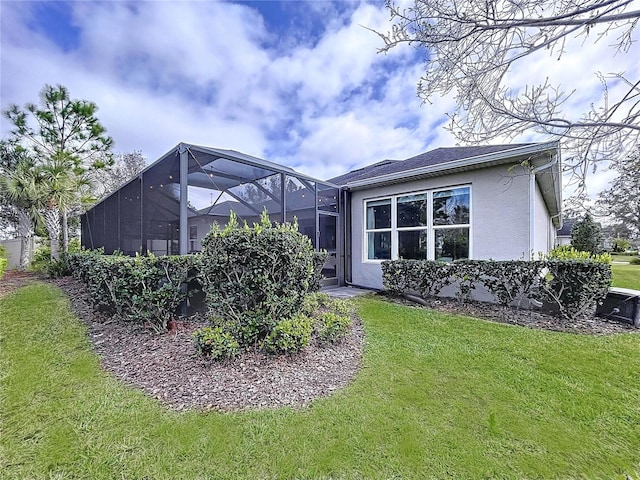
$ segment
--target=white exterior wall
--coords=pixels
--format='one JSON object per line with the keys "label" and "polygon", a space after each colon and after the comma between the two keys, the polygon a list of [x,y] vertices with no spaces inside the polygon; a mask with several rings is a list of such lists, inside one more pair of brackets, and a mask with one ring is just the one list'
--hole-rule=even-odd
{"label": "white exterior wall", "polygon": [[[188,250],[190,253],[194,251],[201,251],[201,242],[204,238],[211,230],[212,222],[215,218],[213,217],[206,218],[202,217],[196,218],[188,218]],[[195,226],[197,229],[197,238],[193,239],[189,238],[190,234],[191,226]],[[221,224],[221,228],[225,226],[227,222],[226,218]]]}
{"label": "white exterior wall", "polygon": [[532,248],[533,252],[534,258],[538,258],[538,253],[546,253],[553,248],[555,241],[555,227],[553,227],[552,221],[543,199],[540,189],[536,182],[535,187],[534,222],[534,244]]}
{"label": "white exterior wall", "polygon": [[505,260],[529,258],[529,230],[530,226],[529,209],[530,202],[529,191],[529,176],[520,172],[510,173],[507,165],[459,173],[359,191],[352,192],[351,202],[352,222],[352,284],[379,289],[383,288],[382,281],[381,260],[365,260],[364,214],[364,201],[390,195],[402,194],[455,186],[471,185],[471,222],[470,255],[472,259],[484,259]]}

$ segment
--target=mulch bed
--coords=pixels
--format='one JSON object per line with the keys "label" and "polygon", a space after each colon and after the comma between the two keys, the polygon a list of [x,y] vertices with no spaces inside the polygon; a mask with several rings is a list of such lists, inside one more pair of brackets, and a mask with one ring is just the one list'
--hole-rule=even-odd
{"label": "mulch bed", "polygon": [[635,328],[630,324],[595,316],[594,314],[589,314],[570,322],[544,312],[535,310],[518,309],[484,302],[462,302],[453,298],[441,298],[427,302],[429,305],[422,305],[403,297],[394,297],[385,295],[389,300],[418,308],[427,308],[453,314],[465,315],[501,323],[516,325],[531,328],[578,334],[595,335],[604,335],[624,333],[640,333],[640,329]]}
{"label": "mulch bed", "polygon": [[[222,362],[210,362],[196,355],[191,336],[194,330],[208,324],[203,316],[196,316],[180,323],[176,332],[159,335],[139,324],[116,320],[94,311],[84,286],[70,277],[49,280],[66,293],[76,314],[87,326],[89,338],[105,369],[128,385],[139,388],[168,407],[177,410],[194,409],[223,411],[270,408],[285,406],[302,407],[317,398],[327,396],[349,384],[361,366],[364,337],[364,328],[357,317],[348,336],[336,345],[323,346],[314,343],[295,356],[275,356],[256,351],[245,352],[236,358]],[[461,303],[454,299],[441,299],[434,301],[427,307],[402,298],[384,296],[388,300],[419,308],[432,308],[443,312],[460,314],[532,328],[595,335],[640,332],[629,325],[591,316],[569,323],[541,312],[507,308],[497,305],[477,302]],[[0,282],[0,297],[38,278],[26,273],[8,271]]]}
{"label": "mulch bed", "polygon": [[176,332],[159,335],[138,324],[114,320],[94,311],[83,285],[69,276],[51,281],[68,295],[74,311],[87,326],[89,336],[104,368],[122,381],[139,388],[162,403],[176,410],[198,409],[236,410],[290,406],[301,407],[320,397],[326,396],[346,386],[353,378],[360,367],[364,342],[364,329],[356,317],[349,335],[336,345],[310,345],[297,355],[270,355],[257,351],[248,351],[233,359],[222,362],[214,362],[203,359],[196,354],[192,340],[192,331],[208,324],[205,318],[197,316],[180,323]]}
{"label": "mulch bed", "polygon": [[29,272],[25,272],[17,270],[6,270],[0,280],[0,298],[12,292],[18,288],[32,282],[36,281],[39,277]]}

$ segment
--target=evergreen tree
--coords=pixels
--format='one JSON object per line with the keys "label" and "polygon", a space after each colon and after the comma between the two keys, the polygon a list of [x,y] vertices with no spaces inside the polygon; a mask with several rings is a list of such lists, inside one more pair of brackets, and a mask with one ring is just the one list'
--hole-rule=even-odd
{"label": "evergreen tree", "polygon": [[594,220],[590,214],[586,213],[582,218],[574,223],[571,232],[571,244],[576,250],[581,251],[589,252],[592,254],[597,254],[602,253],[603,247],[604,237],[602,233],[601,228]]}
{"label": "evergreen tree", "polygon": [[[64,252],[68,247],[68,214],[76,205],[80,204],[83,191],[73,189],[77,186],[85,184],[90,173],[95,170],[105,168],[113,163],[110,152],[113,142],[96,116],[97,108],[95,103],[84,100],[71,99],[69,92],[63,85],[51,86],[46,84],[41,91],[39,104],[27,104],[23,109],[14,104],[9,106],[2,114],[14,125],[8,143],[29,153],[39,168],[44,167],[43,175],[50,183],[45,212],[49,221],[45,222],[52,245],[52,259],[56,254],[61,232]],[[61,221],[61,227],[54,224]]]}

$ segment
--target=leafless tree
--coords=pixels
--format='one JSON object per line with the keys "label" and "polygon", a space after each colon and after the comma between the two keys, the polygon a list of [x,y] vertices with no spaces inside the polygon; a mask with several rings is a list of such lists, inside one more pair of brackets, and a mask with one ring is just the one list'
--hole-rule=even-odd
{"label": "leafless tree", "polygon": [[555,138],[563,138],[564,164],[574,175],[577,185],[582,187],[588,171],[601,162],[624,157],[640,139],[640,78],[629,78],[627,71],[601,72],[596,62],[585,66],[585,74],[596,74],[601,86],[599,98],[585,107],[583,112],[572,118],[568,111],[568,103],[577,90],[566,91],[548,78],[540,84],[533,83],[522,87],[509,84],[508,74],[527,67],[526,61],[536,52],[546,51],[551,59],[560,60],[573,42],[582,42],[579,48],[590,48],[589,42],[610,42],[610,53],[620,57],[629,56],[635,64],[640,57],[632,35],[640,17],[640,0],[416,0],[409,8],[400,7],[387,0],[393,28],[387,33],[379,33],[386,45],[380,50],[385,52],[401,44],[411,44],[426,48],[426,70],[418,84],[418,96],[428,103],[434,95],[454,95],[457,110],[450,114],[449,130],[461,142],[473,144],[484,143],[496,138],[514,138],[532,129]]}
{"label": "leafless tree", "polygon": [[146,160],[141,151],[133,151],[125,153],[117,153],[113,154],[113,165],[107,168],[93,172],[92,179],[96,189],[94,193],[95,198],[104,198],[117,190],[126,183],[138,175],[146,166]]}
{"label": "leafless tree", "polygon": [[613,164],[613,168],[617,171],[618,175],[612,182],[610,188],[600,193],[596,206],[600,215],[606,217],[619,225],[623,226],[627,233],[628,238],[640,238],[640,145],[637,145],[634,151],[625,159]]}

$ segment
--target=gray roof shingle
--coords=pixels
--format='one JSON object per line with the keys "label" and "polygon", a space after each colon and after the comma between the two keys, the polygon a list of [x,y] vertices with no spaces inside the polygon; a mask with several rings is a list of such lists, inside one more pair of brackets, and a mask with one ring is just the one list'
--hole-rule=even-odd
{"label": "gray roof shingle", "polygon": [[351,182],[358,181],[385,175],[426,167],[433,166],[457,160],[479,156],[530,145],[533,144],[528,143],[526,144],[492,145],[480,146],[448,147],[438,148],[409,158],[404,160],[386,160],[358,169],[328,180],[329,182],[343,186]]}

